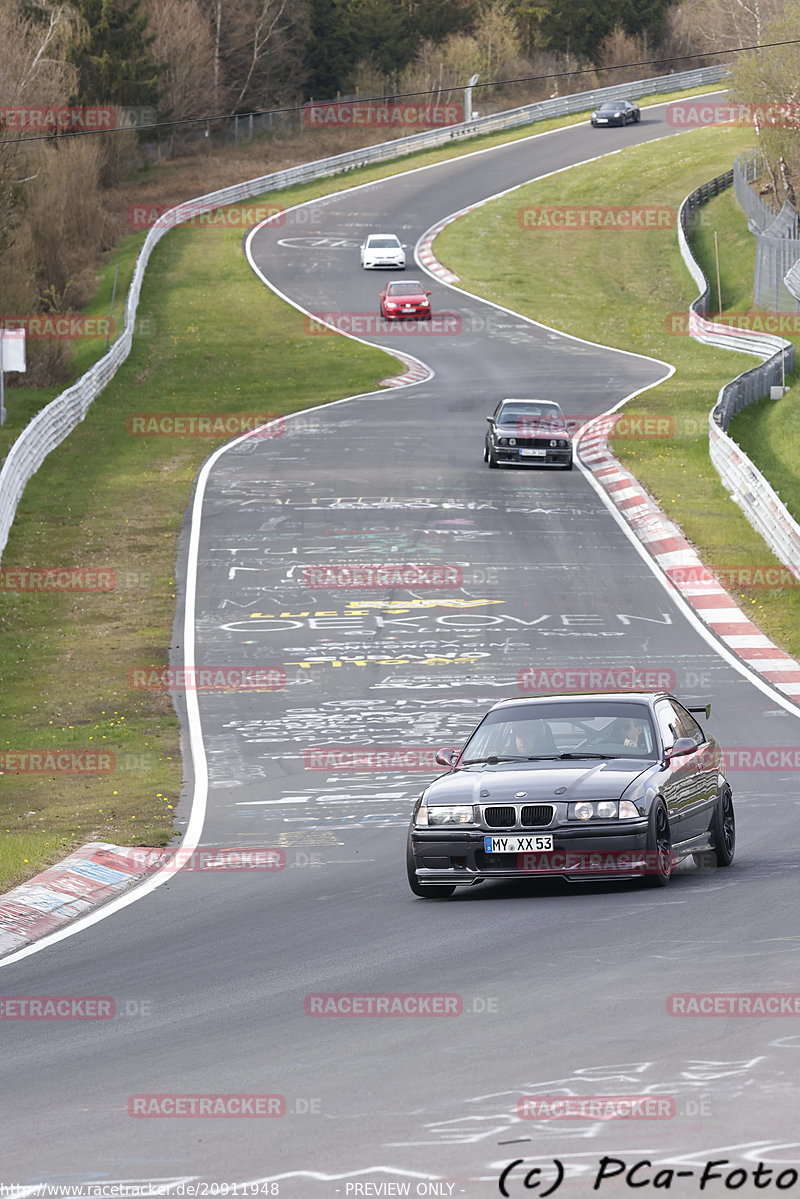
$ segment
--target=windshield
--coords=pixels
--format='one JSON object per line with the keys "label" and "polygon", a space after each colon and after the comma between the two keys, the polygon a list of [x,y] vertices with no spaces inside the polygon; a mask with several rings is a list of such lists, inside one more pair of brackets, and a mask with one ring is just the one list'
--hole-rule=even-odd
{"label": "windshield", "polygon": [[600,106],[598,111],[603,112],[612,112],[617,111],[626,107],[626,102],[607,102]]}
{"label": "windshield", "polygon": [[420,295],[424,290],[419,282],[403,282],[401,283],[390,283],[387,288],[387,294],[396,296],[399,295]]}
{"label": "windshield", "polygon": [[497,417],[498,423],[504,425],[558,426],[564,428],[565,420],[562,412],[554,403],[528,406],[504,406]]}
{"label": "windshield", "polygon": [[518,758],[574,755],[579,757],[652,758],[657,756],[655,735],[648,707],[622,700],[618,703],[578,701],[573,705],[542,704],[502,709],[489,713],[467,743],[462,756],[462,763],[494,757]]}
{"label": "windshield", "polygon": [[369,248],[390,248],[394,249],[398,247],[399,243],[398,239],[392,236],[373,236],[368,239],[368,244]]}

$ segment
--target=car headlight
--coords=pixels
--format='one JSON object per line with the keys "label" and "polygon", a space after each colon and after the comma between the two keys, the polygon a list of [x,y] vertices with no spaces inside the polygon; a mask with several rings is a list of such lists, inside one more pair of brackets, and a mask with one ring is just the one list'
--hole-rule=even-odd
{"label": "car headlight", "polygon": [[633,819],[638,817],[639,813],[635,805],[630,801],[581,801],[568,804],[568,819],[574,820],[587,821],[594,819],[606,820],[611,819]]}
{"label": "car headlight", "polygon": [[435,806],[430,808],[423,802],[420,806],[416,815],[416,821],[417,825],[437,826],[457,824],[467,824],[474,823],[474,813],[472,805]]}
{"label": "car headlight", "polygon": [[426,298],[419,301],[421,307],[422,306],[429,306],[429,300]]}
{"label": "car headlight", "polygon": [[388,308],[389,308],[393,309],[397,307],[397,303],[392,301],[386,301],[385,305],[387,309]]}
{"label": "car headlight", "polygon": [[565,448],[569,445],[569,441],[565,439],[559,439],[558,444],[559,448]]}
{"label": "car headlight", "polygon": [[508,444],[508,439],[504,437],[500,437],[498,441],[498,444],[503,446]]}
{"label": "car headlight", "polygon": [[515,446],[516,444],[516,438],[509,438],[508,441],[508,445],[511,446]]}

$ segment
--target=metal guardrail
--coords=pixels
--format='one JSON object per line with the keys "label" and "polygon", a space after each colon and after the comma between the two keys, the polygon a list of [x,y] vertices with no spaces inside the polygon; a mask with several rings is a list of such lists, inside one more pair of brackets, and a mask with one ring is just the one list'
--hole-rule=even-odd
{"label": "metal guardrail", "polygon": [[0,556],[5,548],[18,504],[27,483],[47,457],[85,416],[88,408],[130,353],[140,292],[148,259],[161,238],[176,225],[201,213],[267,193],[336,174],[360,166],[387,161],[426,148],[432,148],[477,135],[509,129],[551,118],[586,111],[609,97],[633,98],[702,86],[720,81],[728,69],[722,65],[625,83],[534,103],[460,124],[422,132],[265,175],[177,205],[162,215],[149,231],[137,259],[127,299],[124,330],[106,355],[33,418],[13,443],[0,470]]}
{"label": "metal guardrail", "polygon": [[733,416],[745,407],[769,394],[771,386],[782,385],[786,374],[794,368],[795,346],[779,337],[735,328],[707,320],[705,314],[709,312],[710,286],[688,244],[686,232],[693,210],[734,182],[734,171],[729,171],[692,192],[683,202],[679,210],[678,235],[682,257],[700,292],[690,307],[689,334],[702,343],[751,354],[765,359],[761,364],[746,371],[721,389],[708,421],[710,458],[730,496],[742,509],[749,522],[779,559],[790,568],[800,564],[800,527],[769,483],[727,431]]}
{"label": "metal guardrail", "polygon": [[800,219],[796,209],[786,200],[778,212],[761,198],[750,186],[765,170],[764,156],[758,151],[749,151],[737,157],[734,163],[734,188],[737,200],[748,219],[749,228],[756,238],[756,258],[754,276],[754,299],[759,306],[775,312],[794,312],[798,310],[798,297],[788,285],[787,279],[800,259]]}

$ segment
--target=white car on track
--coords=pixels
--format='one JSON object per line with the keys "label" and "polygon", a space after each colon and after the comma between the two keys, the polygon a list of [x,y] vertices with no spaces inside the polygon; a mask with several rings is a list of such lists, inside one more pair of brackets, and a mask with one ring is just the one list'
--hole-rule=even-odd
{"label": "white car on track", "polygon": [[364,269],[382,268],[405,269],[406,263],[406,258],[403,246],[395,234],[370,234],[360,247],[361,265]]}

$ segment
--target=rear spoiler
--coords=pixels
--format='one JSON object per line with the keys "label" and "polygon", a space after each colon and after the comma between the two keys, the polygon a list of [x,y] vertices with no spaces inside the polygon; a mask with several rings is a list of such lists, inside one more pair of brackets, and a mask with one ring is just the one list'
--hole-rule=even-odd
{"label": "rear spoiler", "polygon": [[710,719],[711,713],[711,703],[708,703],[701,707],[688,707],[687,710],[691,713],[699,713],[704,714],[706,720]]}

